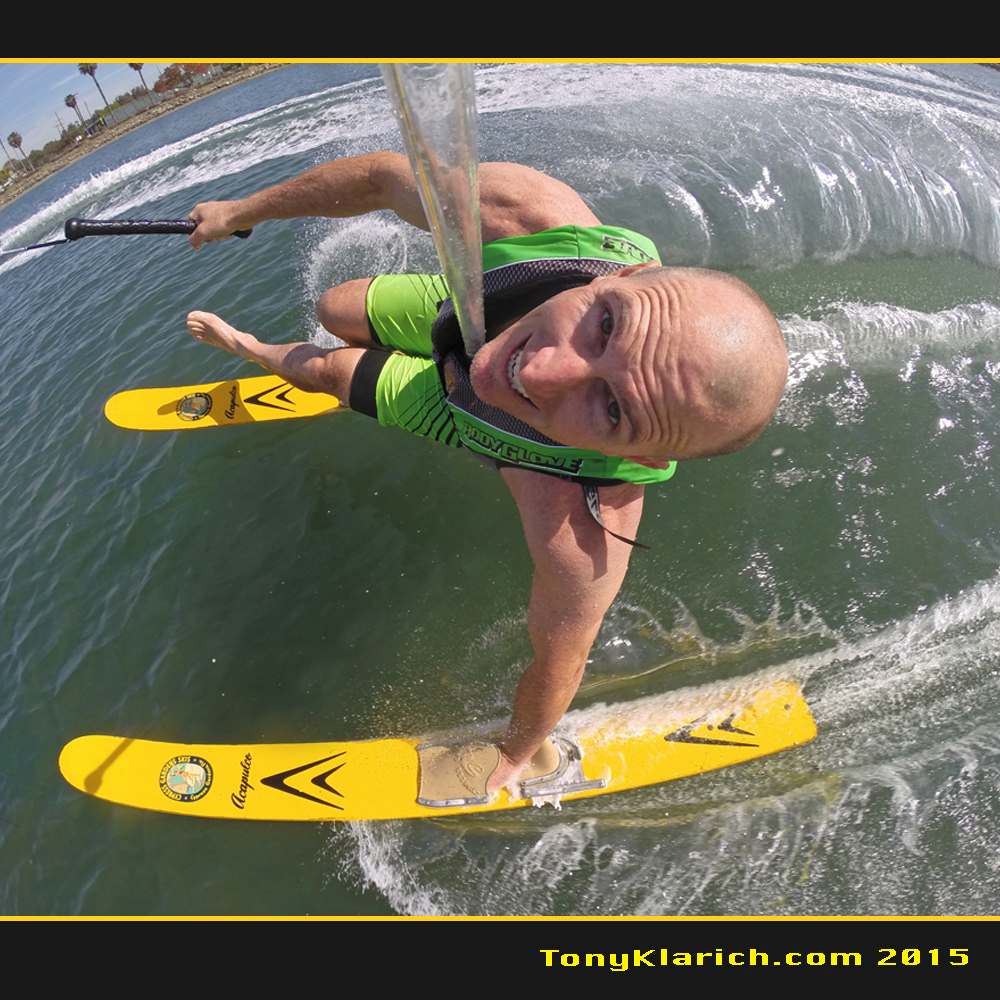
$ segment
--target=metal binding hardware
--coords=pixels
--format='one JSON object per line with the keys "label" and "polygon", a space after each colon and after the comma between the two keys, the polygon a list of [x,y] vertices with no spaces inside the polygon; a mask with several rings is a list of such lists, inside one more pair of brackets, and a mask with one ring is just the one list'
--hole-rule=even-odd
{"label": "metal binding hardware", "polygon": [[559,763],[555,771],[549,774],[523,780],[520,784],[521,797],[532,799],[534,805],[541,804],[537,801],[552,796],[561,796],[592,789],[604,788],[608,784],[605,778],[588,780],[584,777],[582,766],[582,752],[577,744],[569,737],[557,736],[551,739],[559,754]]}

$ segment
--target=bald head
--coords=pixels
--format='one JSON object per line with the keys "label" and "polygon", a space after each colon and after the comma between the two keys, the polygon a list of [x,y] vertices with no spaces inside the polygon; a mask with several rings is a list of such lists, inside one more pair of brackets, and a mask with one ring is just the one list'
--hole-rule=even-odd
{"label": "bald head", "polygon": [[684,393],[685,419],[692,425],[681,454],[650,456],[663,459],[711,457],[736,451],[755,440],[769,423],[779,403],[787,379],[788,363],[787,349],[775,317],[757,293],[741,280],[723,272],[692,268],[649,267],[630,274],[630,281],[667,283],[678,303],[678,329],[670,334],[677,337],[676,363]]}
{"label": "bald head", "polygon": [[765,428],[778,404],[787,374],[787,353],[776,320],[758,296],[741,281],[715,271],[635,264],[559,293],[503,328],[475,356],[470,374],[478,398],[507,412],[554,441],[659,468],[672,460],[724,454],[748,444]]}

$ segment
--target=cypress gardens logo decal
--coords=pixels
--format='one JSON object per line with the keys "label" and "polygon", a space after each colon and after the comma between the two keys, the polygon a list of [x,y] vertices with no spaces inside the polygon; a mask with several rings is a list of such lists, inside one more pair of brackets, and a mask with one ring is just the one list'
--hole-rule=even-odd
{"label": "cypress gardens logo decal", "polygon": [[175,802],[193,802],[202,798],[210,789],[213,778],[213,769],[207,760],[194,755],[180,755],[169,760],[163,765],[159,777],[159,787],[165,796]]}
{"label": "cypress gardens logo decal", "polygon": [[191,422],[201,420],[210,413],[213,404],[211,396],[206,393],[198,391],[189,393],[180,399],[176,405],[176,413],[179,419]]}

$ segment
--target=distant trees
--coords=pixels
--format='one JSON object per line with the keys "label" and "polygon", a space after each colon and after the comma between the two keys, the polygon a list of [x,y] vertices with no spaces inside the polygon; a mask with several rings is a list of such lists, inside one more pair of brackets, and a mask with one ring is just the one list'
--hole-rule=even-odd
{"label": "distant trees", "polygon": [[75,110],[80,120],[81,126],[85,127],[86,123],[80,110],[75,95],[69,94],[64,99],[65,105]]}
{"label": "distant trees", "polygon": [[8,154],[6,148],[0,139],[0,147],[3,150],[4,158],[8,161],[0,172],[0,184],[5,185],[11,180],[18,175],[15,169],[15,162]]}
{"label": "distant trees", "polygon": [[113,103],[113,107],[119,109],[134,102],[145,102],[149,93],[141,86],[137,86],[130,91],[125,92],[116,96]]}
{"label": "distant trees", "polygon": [[208,72],[210,64],[193,64],[189,63],[181,64],[174,63],[167,67],[162,73],[154,85],[154,90],[159,94],[180,87],[190,85],[193,76]]}
{"label": "distant trees", "polygon": [[142,74],[143,63],[128,63],[130,68],[138,73],[142,82],[143,87],[148,95],[148,87]]}
{"label": "distant trees", "polygon": [[[96,78],[96,72],[98,64],[84,63],[78,64],[80,74],[90,76],[93,80],[98,89],[105,107],[109,107],[109,103],[106,98],[100,85]],[[112,120],[118,123],[114,117],[113,112],[111,112]]]}
{"label": "distant trees", "polygon": [[177,64],[172,64],[162,72],[154,85],[154,90],[161,94],[178,86],[184,81],[185,75],[181,69]]}
{"label": "distant trees", "polygon": [[24,156],[22,148],[23,138],[18,132],[12,132],[8,137],[8,142],[11,146],[19,151],[23,161],[27,163],[31,170],[34,171],[34,167],[28,159]]}

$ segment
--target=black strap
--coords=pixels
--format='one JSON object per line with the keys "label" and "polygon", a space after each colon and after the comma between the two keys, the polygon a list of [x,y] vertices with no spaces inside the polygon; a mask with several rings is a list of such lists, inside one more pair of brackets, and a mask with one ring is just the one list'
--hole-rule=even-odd
{"label": "black strap", "polygon": [[594,484],[582,483],[582,487],[587,507],[592,517],[608,534],[621,541],[649,552],[650,547],[636,540],[626,538],[608,529],[604,523],[601,515],[598,488]]}
{"label": "black strap", "polygon": [[385,364],[393,356],[388,351],[368,348],[362,356],[355,369],[349,389],[348,407],[355,411],[378,419],[376,389],[378,379]]}

